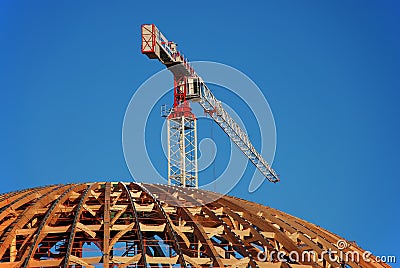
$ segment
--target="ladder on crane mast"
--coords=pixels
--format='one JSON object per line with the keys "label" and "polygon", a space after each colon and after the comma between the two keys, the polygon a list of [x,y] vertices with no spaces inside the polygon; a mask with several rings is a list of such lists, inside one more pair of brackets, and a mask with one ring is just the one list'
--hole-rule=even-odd
{"label": "ladder on crane mast", "polygon": [[245,155],[269,181],[275,183],[280,181],[278,175],[255,148],[252,144],[247,134],[233,119],[222,106],[221,102],[217,100],[201,77],[197,74],[187,59],[176,48],[176,43],[169,41],[158,29],[154,24],[144,24],[141,26],[142,34],[142,42],[141,51],[151,59],[157,59],[162,63],[173,73],[174,79],[174,105],[167,117],[168,149],[168,184],[179,185],[185,187],[193,187],[198,188],[197,143],[197,134],[196,117],[192,112],[190,106],[190,102],[198,102],[202,107],[221,128]]}

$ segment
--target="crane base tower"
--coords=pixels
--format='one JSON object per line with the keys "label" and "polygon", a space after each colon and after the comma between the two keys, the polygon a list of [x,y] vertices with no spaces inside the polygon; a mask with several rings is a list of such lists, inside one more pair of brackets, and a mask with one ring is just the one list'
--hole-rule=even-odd
{"label": "crane base tower", "polygon": [[186,101],[175,107],[167,118],[168,146],[168,183],[185,187],[193,187],[198,188],[198,178],[197,155],[197,130],[196,117],[191,111],[189,104],[190,103]]}

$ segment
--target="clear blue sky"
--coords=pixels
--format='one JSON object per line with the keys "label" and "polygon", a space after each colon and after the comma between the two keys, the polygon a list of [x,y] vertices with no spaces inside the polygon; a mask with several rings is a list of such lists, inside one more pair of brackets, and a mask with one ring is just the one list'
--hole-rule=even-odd
{"label": "clear blue sky", "polygon": [[0,188],[4,192],[40,185],[83,181],[131,179],[123,157],[121,138],[123,116],[132,94],[150,76],[164,67],[159,63],[148,59],[140,53],[140,24],[155,23],[169,37],[179,43],[181,49],[193,60],[208,60],[228,64],[246,73],[264,92],[275,116],[278,143],[274,167],[281,174],[282,182],[276,185],[266,183],[255,193],[247,193],[248,181],[242,181],[230,194],[271,206],[312,222],[357,243],[375,254],[396,254],[400,260],[399,231],[400,128],[399,123],[400,71],[400,5],[398,1],[265,1],[261,2],[241,1],[224,4],[220,1],[145,2],[141,1],[80,1],[14,1],[2,0],[0,6]]}

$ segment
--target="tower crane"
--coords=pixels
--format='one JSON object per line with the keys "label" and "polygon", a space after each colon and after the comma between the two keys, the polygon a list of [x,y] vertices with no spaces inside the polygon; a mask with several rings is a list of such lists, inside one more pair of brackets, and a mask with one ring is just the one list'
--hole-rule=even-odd
{"label": "tower crane", "polygon": [[168,167],[168,184],[173,184],[185,187],[193,187],[198,188],[197,143],[197,132],[196,117],[192,112],[189,102],[196,102],[200,104],[204,110],[222,129],[244,154],[270,182],[277,182],[281,180],[277,174],[255,148],[252,144],[246,132],[237,124],[210,90],[202,78],[197,74],[188,60],[181,52],[177,51],[177,45],[165,37],[154,24],[145,24],[141,26],[142,38],[142,42],[141,51],[151,59],[157,59],[167,67],[172,72],[174,79],[174,102],[173,107],[167,115]]}

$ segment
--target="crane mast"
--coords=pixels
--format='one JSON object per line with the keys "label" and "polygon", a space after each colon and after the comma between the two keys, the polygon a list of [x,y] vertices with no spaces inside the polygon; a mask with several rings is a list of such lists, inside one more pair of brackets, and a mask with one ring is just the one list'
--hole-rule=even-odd
{"label": "crane mast", "polygon": [[168,40],[158,29],[154,24],[144,24],[142,27],[142,53],[147,55],[150,59],[157,59],[163,63],[174,75],[174,106],[169,114],[167,118],[168,134],[168,184],[177,184],[186,187],[198,187],[197,152],[197,138],[196,117],[191,111],[190,105],[189,101],[198,102],[203,108],[223,130],[238,147],[266,178],[271,182],[277,182],[281,180],[277,174],[255,148],[252,144],[246,132],[237,124],[212,93],[203,80],[195,71],[185,56],[176,49],[176,44]]}

